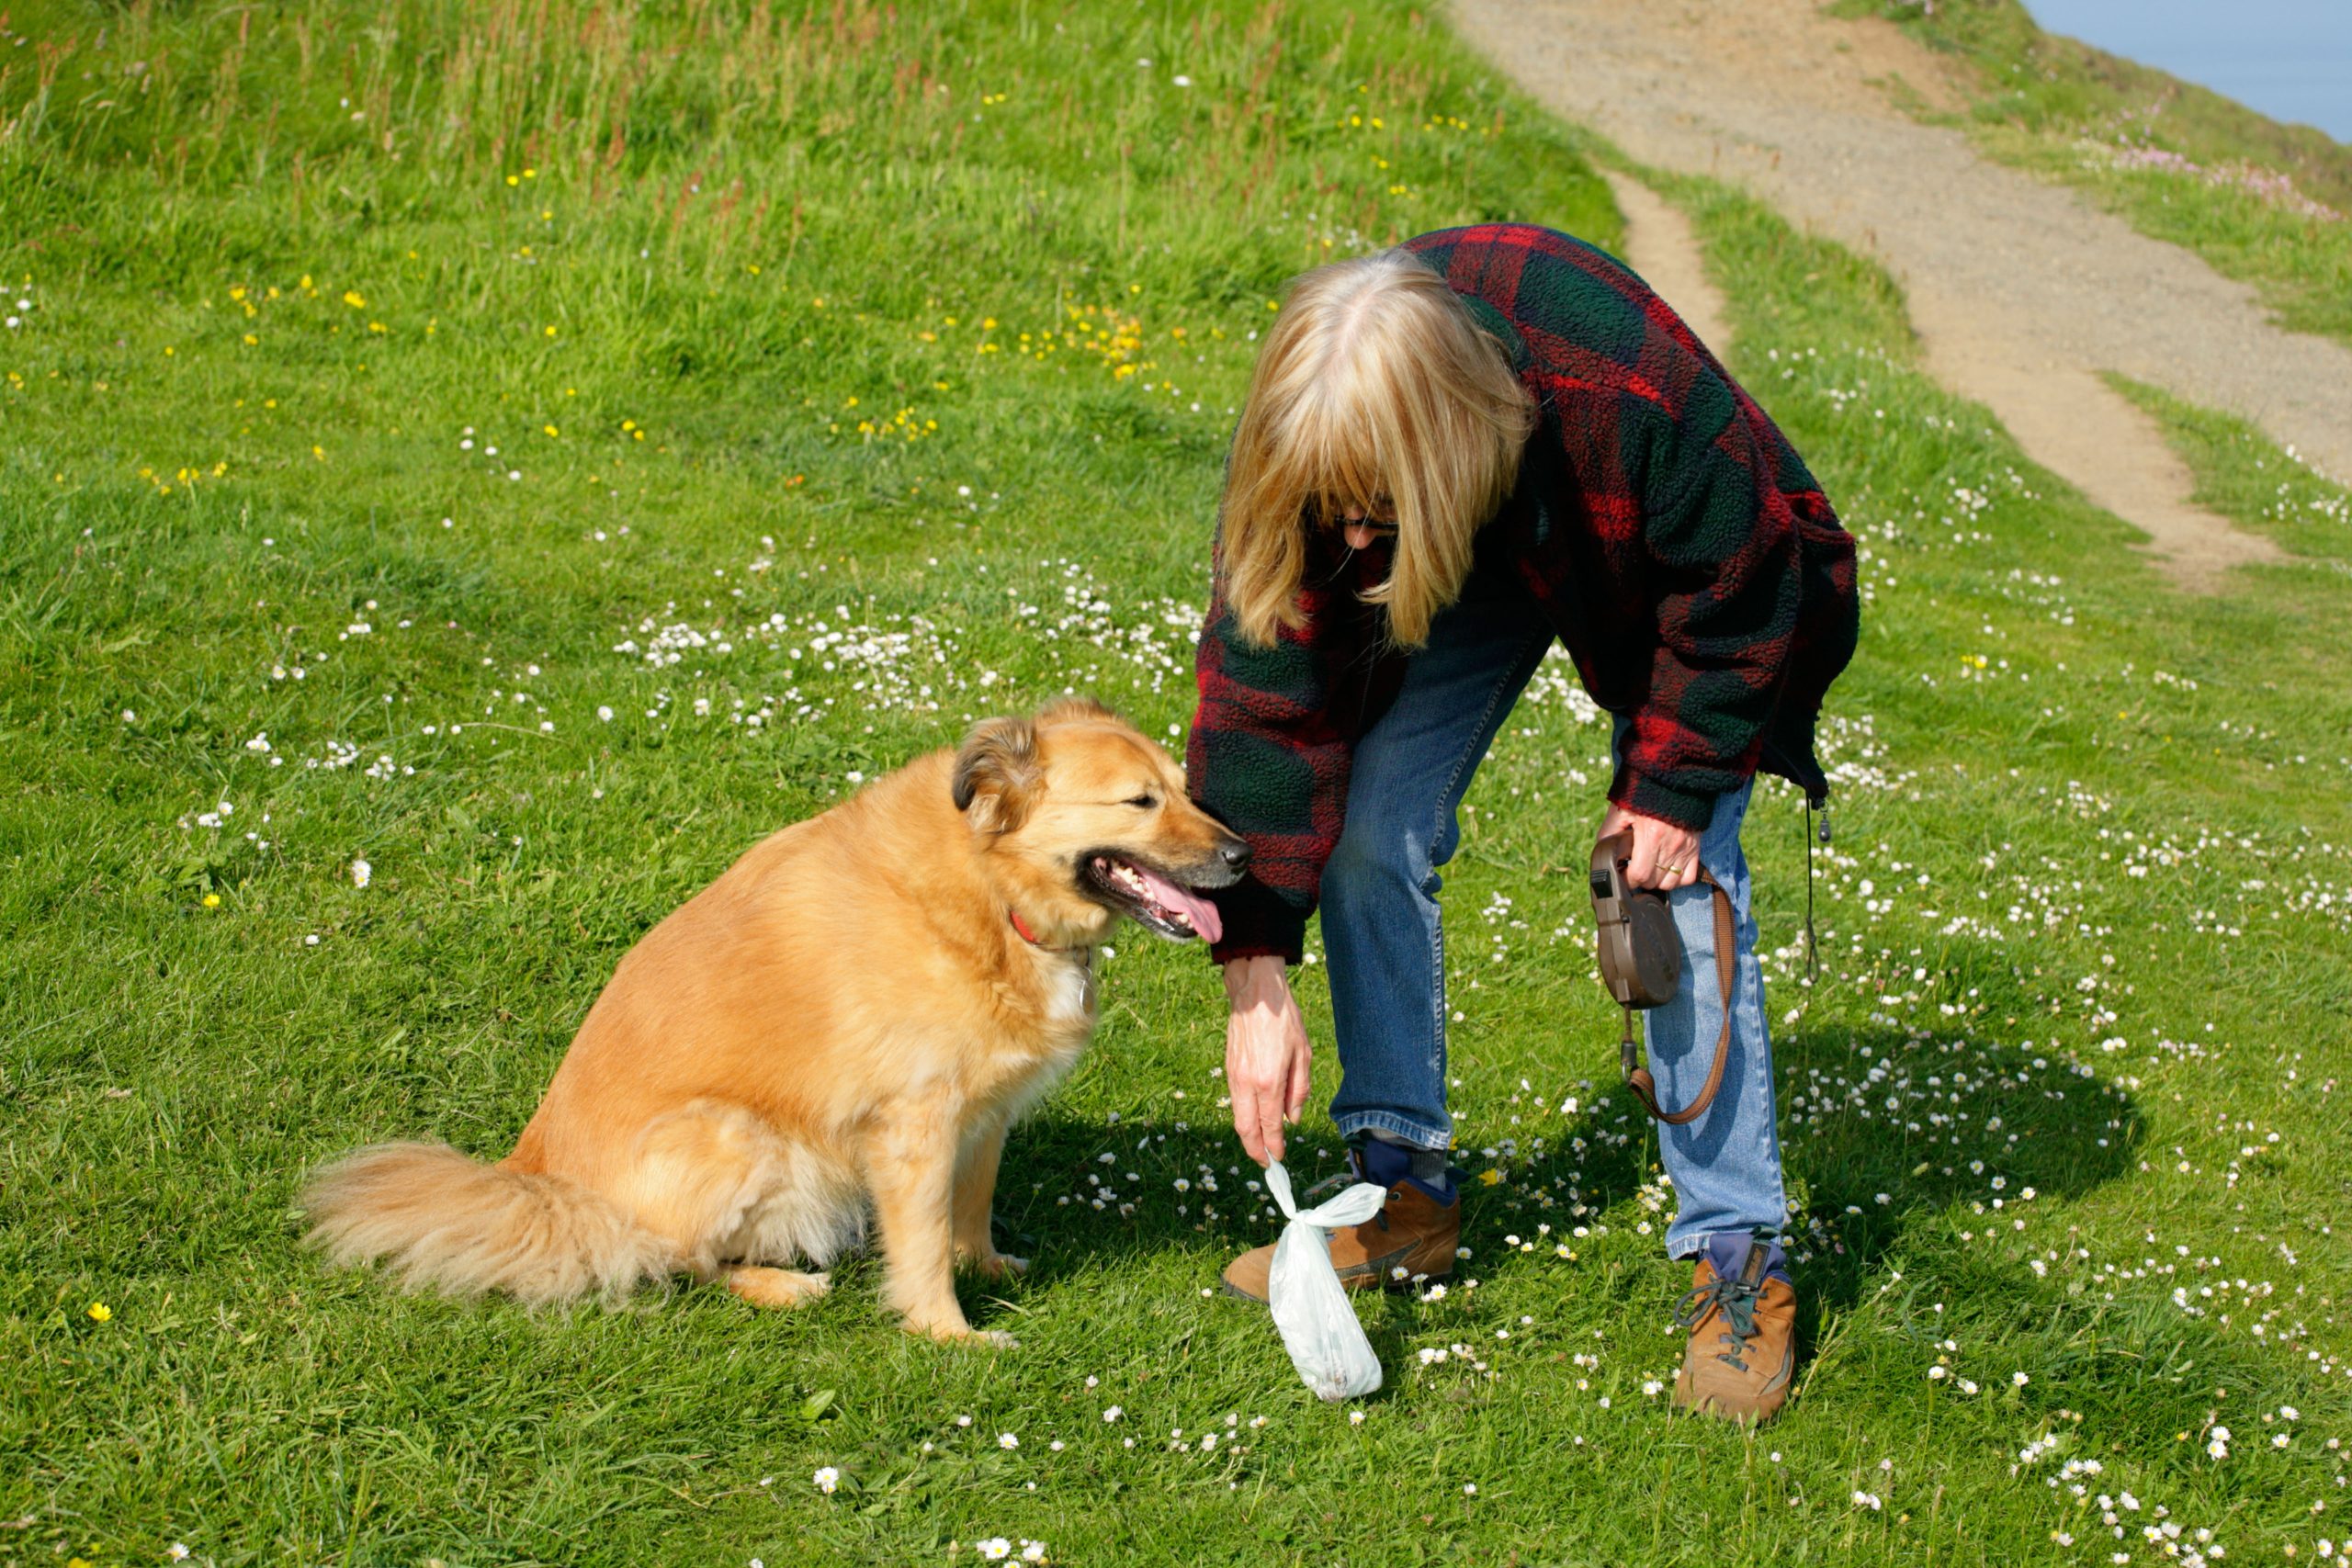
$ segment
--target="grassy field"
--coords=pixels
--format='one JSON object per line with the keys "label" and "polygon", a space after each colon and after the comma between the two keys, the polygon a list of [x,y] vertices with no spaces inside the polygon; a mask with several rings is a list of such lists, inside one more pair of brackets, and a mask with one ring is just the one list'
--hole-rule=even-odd
{"label": "grassy field", "polygon": [[[999,1213],[1034,1273],[967,1305],[1018,1351],[945,1349],[897,1332],[859,1262],[811,1309],[763,1316],[708,1289],[565,1314],[398,1296],[300,1253],[288,1201],[304,1166],[366,1140],[427,1134],[503,1153],[618,954],[756,839],[991,713],[1086,689],[1178,743],[1221,447],[1272,295],[1296,268],[1464,218],[1525,217],[1611,242],[1618,225],[1577,132],[1538,116],[1404,3],[1271,8],[501,4],[86,8],[41,0],[0,31],[0,1564],[239,1563],[975,1562],[1383,1564],[2330,1562],[2351,1534],[2352,1320],[2346,1019],[2352,1014],[2352,500],[2227,421],[2154,398],[2218,506],[2292,552],[2209,600],[2173,594],[2098,513],[1916,371],[1894,285],[1718,187],[1677,184],[1734,308],[1736,367],[1811,459],[1865,547],[1866,631],[1829,718],[1838,841],[1820,865],[1821,970],[1806,984],[1800,806],[1773,787],[1751,813],[1809,1353],[1790,1414],[1759,1435],[1675,1416],[1660,1391],[1679,1354],[1651,1147],[1622,1093],[1573,866],[1600,812],[1606,728],[1549,665],[1478,780],[1448,891],[1469,1263],[1445,1296],[1365,1304],[1390,1386],[1349,1412],[1306,1394],[1262,1315],[1204,1294],[1227,1255],[1274,1232],[1220,1107],[1221,997],[1200,954],[1136,939],[1107,959],[1097,1045],[1008,1149]],[[1337,1159],[1312,1123],[1297,1168]]]}
{"label": "grassy field", "polygon": [[2086,189],[2143,231],[2193,250],[2223,274],[2252,283],[2287,327],[2352,340],[2352,150],[2312,127],[2281,125],[2225,96],[2069,38],[2042,32],[2019,0],[1955,0],[1939,6],[1914,0],[1839,0],[1849,14],[1886,16],[1953,61],[1974,85],[1973,100],[1962,115],[1937,114],[1914,96],[1921,117],[1963,126],[1982,152]]}

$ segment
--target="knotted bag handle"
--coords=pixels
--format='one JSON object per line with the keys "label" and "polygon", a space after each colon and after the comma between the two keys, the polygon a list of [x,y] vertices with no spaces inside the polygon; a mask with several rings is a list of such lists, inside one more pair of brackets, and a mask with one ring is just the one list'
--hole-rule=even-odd
{"label": "knotted bag handle", "polygon": [[[1735,914],[1726,890],[1701,865],[1697,879],[1711,889],[1713,906],[1715,950],[1724,1016],[1710,1074],[1697,1096],[1683,1110],[1669,1114],[1658,1104],[1653,1075],[1640,1063],[1632,1023],[1634,1007],[1629,984],[1611,979],[1611,988],[1624,1010],[1620,1055],[1627,1087],[1650,1116],[1667,1125],[1685,1125],[1705,1112],[1718,1091],[1727,1065],[1736,969]],[[1609,953],[1608,903],[1604,901],[1604,887],[1615,902],[1643,893],[1664,901],[1664,895],[1630,888],[1623,881],[1631,859],[1632,833],[1624,831],[1603,838],[1594,847],[1590,881],[1602,922],[1603,972],[1607,978],[1612,966]],[[1665,995],[1653,998],[1646,1006],[1661,1005],[1672,997],[1670,979]],[[1629,941],[1623,962],[1631,962]],[[1631,927],[1621,911],[1620,923]]]}

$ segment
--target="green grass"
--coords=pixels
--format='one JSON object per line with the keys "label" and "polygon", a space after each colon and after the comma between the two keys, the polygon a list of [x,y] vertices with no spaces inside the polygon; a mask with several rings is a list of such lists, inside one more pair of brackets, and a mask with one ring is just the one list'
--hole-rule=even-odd
{"label": "green grass", "polygon": [[2228,517],[2256,521],[2289,548],[2315,557],[2335,556],[2343,565],[2348,527],[2352,527],[2352,493],[2278,447],[2248,423],[2229,415],[2187,403],[2154,387],[2114,375],[2110,382],[2159,420],[2168,441],[2188,459],[2198,482],[2192,499]]}
{"label": "green grass", "polygon": [[2213,503],[2292,552],[2211,600],[2173,595],[2098,513],[1916,371],[1890,280],[1716,186],[1679,184],[1733,306],[1736,367],[1826,481],[1866,548],[1864,643],[1831,708],[1838,842],[1822,864],[1820,979],[1804,985],[1798,803],[1768,787],[1751,818],[1810,1348],[1792,1412],[1760,1436],[1675,1417],[1645,1389],[1678,1355],[1649,1145],[1622,1095],[1570,866],[1599,812],[1605,734],[1547,669],[1480,777],[1448,884],[1469,1264],[1445,1298],[1366,1303],[1391,1383],[1354,1422],[1304,1393],[1263,1317],[1201,1294],[1230,1252],[1272,1235],[1219,1106],[1220,997],[1204,963],[1139,937],[1107,962],[1097,1045],[1009,1147],[999,1212],[1034,1275],[966,1304],[1019,1351],[946,1350],[897,1332],[857,1262],[821,1304],[780,1316],[686,1289],[616,1314],[403,1298],[298,1252],[288,1201],[302,1166],[369,1139],[430,1134],[502,1153],[620,953],[758,837],[988,714],[1080,687],[1165,734],[1189,715],[1189,648],[1223,440],[1272,292],[1296,267],[1462,218],[1510,214],[1614,239],[1578,135],[1532,112],[1404,4],[1232,12],[1030,5],[767,13],[707,4],[616,10],[17,8],[0,39],[0,270],[20,325],[0,335],[0,1563],[156,1562],[174,1540],[214,1562],[971,1562],[983,1539],[1043,1540],[1061,1562],[2103,1562],[2169,1524],[2263,1562],[2346,1532],[2346,1089],[2352,975],[2352,699],[2344,500],[2238,429],[2174,410]]}
{"label": "green grass", "polygon": [[2144,232],[2194,250],[2220,272],[2255,285],[2283,326],[2352,341],[2352,150],[2312,127],[2280,124],[2227,97],[2072,39],[2041,31],[2019,0],[1960,0],[1923,6],[1915,0],[1841,0],[1845,14],[1886,17],[1952,61],[1973,85],[1972,103],[1951,121],[1965,128],[1980,149],[1997,158],[2081,186]]}

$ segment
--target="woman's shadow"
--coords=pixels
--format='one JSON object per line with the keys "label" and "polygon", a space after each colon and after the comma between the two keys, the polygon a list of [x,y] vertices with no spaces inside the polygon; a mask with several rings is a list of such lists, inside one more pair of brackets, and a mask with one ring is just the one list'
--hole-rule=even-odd
{"label": "woman's shadow", "polygon": [[[2120,1085],[2052,1050],[1921,1035],[1896,1027],[1792,1029],[1774,1040],[1777,1112],[1792,1214],[1783,1235],[1801,1289],[1804,1331],[1860,1299],[1905,1237],[1940,1218],[1936,1245],[1984,1246],[2013,1235],[2043,1201],[2079,1196],[2133,1168],[2144,1127],[2135,1102]],[[1125,1258],[1196,1257],[1208,1287],[1224,1258],[1278,1235],[1257,1168],[1241,1152],[1221,1107],[1209,1100],[1189,1103],[1185,1117],[1138,1116],[1105,1124],[1049,1106],[1013,1131],[998,1186],[999,1246],[1035,1260],[1027,1290],[1114,1268]],[[1644,1245],[1660,1256],[1676,1200],[1657,1166],[1657,1129],[1619,1083],[1597,1079],[1576,1093],[1577,1111],[1527,1113],[1503,1137],[1475,1112],[1459,1128],[1465,1234],[1487,1281],[1549,1260],[1553,1246],[1582,1247],[1604,1224],[1618,1239],[1646,1221]],[[1343,1168],[1340,1139],[1327,1126],[1295,1134],[1288,1164],[1301,1187]],[[1412,1329],[1392,1311],[1369,1314],[1376,1342]],[[1503,1247],[1506,1234],[1541,1246],[1533,1257]]]}

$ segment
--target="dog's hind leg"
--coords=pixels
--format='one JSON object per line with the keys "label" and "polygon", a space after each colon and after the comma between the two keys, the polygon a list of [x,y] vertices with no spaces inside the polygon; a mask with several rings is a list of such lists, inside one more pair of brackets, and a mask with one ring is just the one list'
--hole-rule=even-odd
{"label": "dog's hind leg", "polygon": [[991,1234],[992,1199],[1007,1130],[1004,1122],[995,1121],[978,1125],[967,1133],[955,1173],[953,1204],[953,1240],[957,1263],[968,1265],[992,1280],[1024,1272],[1027,1260],[996,1251]]}
{"label": "dog's hind leg", "polygon": [[820,1269],[841,1251],[856,1229],[849,1180],[809,1152],[778,1136],[747,1109],[715,1100],[698,1100],[654,1121],[641,1132],[616,1192],[646,1229],[673,1241],[683,1268],[702,1281],[720,1281],[754,1306],[785,1308],[823,1294],[831,1283],[826,1274],[768,1266],[807,1258]]}
{"label": "dog's hind leg", "polygon": [[830,1274],[796,1271],[763,1266],[740,1266],[728,1269],[723,1276],[729,1291],[755,1307],[777,1309],[789,1308],[825,1294],[830,1289]]}

